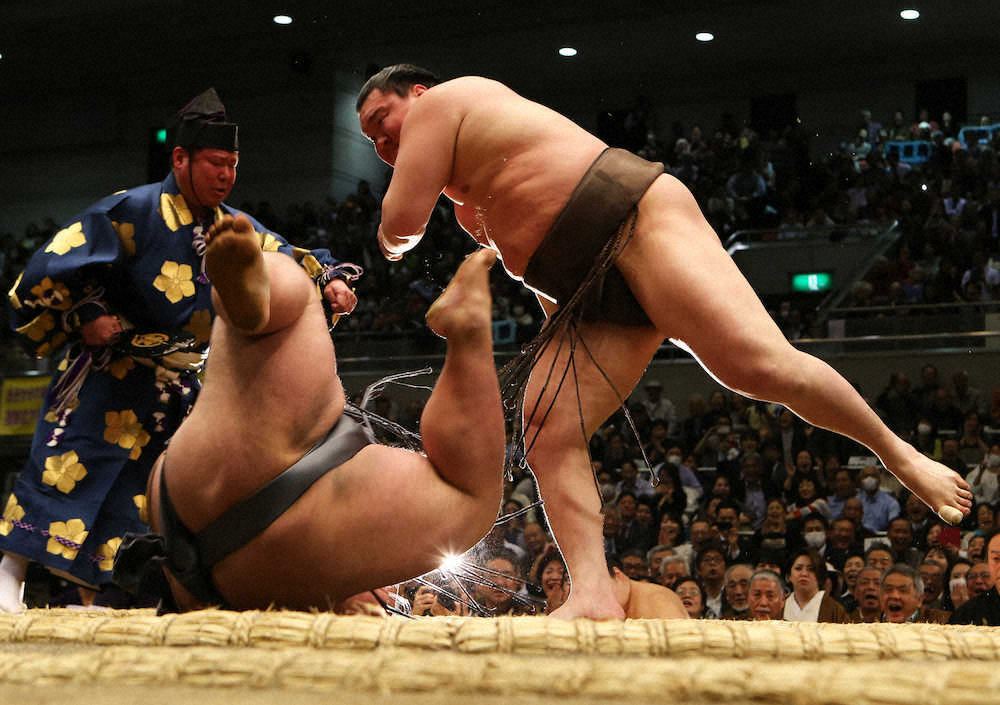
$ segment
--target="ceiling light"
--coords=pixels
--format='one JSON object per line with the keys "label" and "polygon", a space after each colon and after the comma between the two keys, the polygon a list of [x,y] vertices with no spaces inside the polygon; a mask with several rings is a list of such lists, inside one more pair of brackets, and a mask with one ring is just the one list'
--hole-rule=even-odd
{"label": "ceiling light", "polygon": [[905,20],[917,20],[920,16],[920,12],[915,9],[903,9],[900,13],[900,17]]}
{"label": "ceiling light", "polygon": [[558,50],[559,55],[566,57],[571,57],[575,56],[579,53],[575,48],[571,47],[563,47]]}
{"label": "ceiling light", "polygon": [[280,14],[273,17],[273,22],[280,25],[290,25],[293,21],[293,17],[286,15]]}
{"label": "ceiling light", "polygon": [[696,40],[703,42],[709,42],[714,40],[714,34],[707,32],[700,32],[696,34]]}

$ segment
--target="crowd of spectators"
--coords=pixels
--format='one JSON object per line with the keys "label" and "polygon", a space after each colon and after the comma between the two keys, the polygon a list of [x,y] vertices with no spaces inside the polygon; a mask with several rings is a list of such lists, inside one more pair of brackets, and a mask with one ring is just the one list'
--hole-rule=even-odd
{"label": "crowd of spectators", "polygon": [[[593,465],[603,501],[605,549],[609,562],[632,580],[674,588],[692,617],[710,619],[774,619],[843,622],[900,621],[945,622],[970,599],[989,592],[1000,575],[1000,561],[987,562],[988,541],[1000,522],[1000,388],[989,398],[970,384],[966,372],[956,372],[950,381],[938,380],[937,369],[928,364],[920,372],[920,386],[900,385],[901,371],[877,402],[877,411],[920,450],[959,472],[971,485],[976,504],[961,526],[949,527],[892,477],[867,450],[843,437],[809,426],[783,407],[751,401],[720,389],[708,396],[692,395],[683,415],[655,381],[645,384],[629,404],[635,434],[620,411],[590,440]],[[539,508],[503,520],[538,501],[532,476],[518,470],[507,484],[500,523],[466,559],[508,575],[508,591],[479,590],[496,613],[521,614],[531,610],[531,602],[510,600],[511,593],[546,600],[546,612],[560,606],[572,584]],[[467,614],[469,609],[453,603],[450,612],[437,605],[429,614]],[[1000,537],[989,545],[1000,555]]]}
{"label": "crowd of spectators", "polygon": [[[912,304],[992,301],[1000,299],[1000,130],[993,142],[964,144],[956,139],[958,128],[946,113],[940,124],[923,114],[909,124],[900,111],[883,126],[862,110],[857,130],[834,151],[821,156],[811,155],[809,129],[799,121],[764,136],[724,115],[719,127],[709,135],[699,125],[673,125],[669,137],[647,130],[645,141],[627,145],[642,156],[665,164],[665,170],[687,184],[723,242],[737,230],[757,229],[760,239],[834,237],[853,226],[886,227],[897,221],[901,234],[898,244],[876,261],[866,277],[853,285],[847,306],[898,306],[901,314]],[[381,195],[363,180],[348,198],[290,205],[282,214],[267,201],[241,203],[240,208],[302,247],[329,247],[336,257],[363,265],[367,274],[359,283],[357,312],[343,321],[342,332],[424,335],[423,314],[474,243],[461,229],[444,199],[434,211],[422,246],[402,262],[388,263],[380,256],[375,239]],[[506,324],[504,340],[520,345],[537,331],[542,316],[531,294],[497,270],[492,276],[496,322]],[[20,237],[4,233],[0,253],[0,283],[8,287],[34,251],[59,228],[50,217],[30,225]],[[765,302],[789,339],[827,335],[811,307],[780,300]],[[922,164],[902,160],[887,146],[902,138],[927,141],[931,152]]]}
{"label": "crowd of spectators", "polygon": [[[977,503],[961,528],[945,527],[858,446],[833,434],[806,426],[788,410],[754,402],[721,390],[689,398],[685,415],[652,384],[630,408],[637,436],[619,413],[591,439],[594,469],[605,505],[605,543],[610,562],[630,578],[673,587],[694,617],[855,620],[942,619],[997,580],[986,568],[984,539],[994,526],[1000,500],[1000,430],[1000,393],[975,389],[962,371],[946,382],[928,365],[915,388],[903,371],[893,373],[875,405],[890,427],[925,453],[966,475]],[[765,240],[832,236],[837,228],[898,223],[901,239],[852,290],[850,305],[860,307],[1000,300],[1000,140],[962,145],[950,120],[906,122],[900,112],[884,127],[863,111],[857,130],[836,150],[819,158],[811,156],[807,128],[798,122],[766,135],[728,123],[708,135],[700,126],[675,127],[667,139],[650,130],[635,152],[658,162],[690,188],[722,241],[738,230],[758,229]],[[358,309],[341,323],[338,333],[427,335],[422,316],[475,242],[462,232],[445,201],[434,210],[422,247],[400,262],[385,262],[375,240],[380,195],[364,180],[346,200],[298,204],[279,214],[267,201],[239,206],[301,247],[328,247],[339,258],[361,264],[367,272],[358,284]],[[497,613],[526,611],[532,599],[510,600],[510,593],[523,593],[554,610],[569,590],[568,575],[539,509],[500,523],[476,552],[478,562],[496,572],[498,588],[482,588],[481,602]],[[495,322],[509,325],[514,343],[524,343],[540,326],[540,313],[532,294],[496,269],[492,274]],[[28,226],[22,237],[1,236],[0,277],[6,291],[30,256],[59,228],[53,220]],[[789,338],[824,336],[815,319],[784,302],[773,302],[773,315]],[[437,591],[412,587],[415,613],[458,613],[464,606]],[[520,474],[508,485],[503,513],[512,514],[538,500],[531,476]],[[889,143],[903,139],[929,142],[928,159],[918,165],[901,160]],[[411,426],[419,416],[419,403],[400,410],[384,397],[376,410]],[[914,609],[896,599],[909,587],[920,599]]]}

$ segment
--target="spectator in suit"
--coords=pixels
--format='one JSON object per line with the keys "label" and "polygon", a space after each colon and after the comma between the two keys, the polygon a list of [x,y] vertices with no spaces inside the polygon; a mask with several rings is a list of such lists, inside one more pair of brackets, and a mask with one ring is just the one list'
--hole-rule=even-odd
{"label": "spectator in suit", "polygon": [[911,567],[905,564],[897,564],[888,570],[882,580],[880,602],[884,621],[891,623],[918,622],[947,623],[949,613],[923,606],[924,586],[919,574]]}
{"label": "spectator in suit", "polygon": [[859,571],[856,580],[853,595],[857,606],[848,615],[846,620],[850,623],[872,623],[880,621],[882,612],[881,601],[881,585],[884,572],[879,568],[872,566],[866,566]]}
{"label": "spectator in suit", "polygon": [[894,564],[904,563],[913,568],[919,566],[923,556],[922,552],[913,546],[912,530],[909,519],[903,516],[899,516],[890,521],[887,531],[887,536],[891,549]]}
{"label": "spectator in suit", "polygon": [[955,624],[977,624],[993,626],[1000,626],[1000,595],[996,584],[1000,581],[1000,531],[994,530],[987,538],[987,559],[988,581],[993,586],[984,592],[971,598],[955,611],[951,616],[950,623]]}
{"label": "spectator in suit", "polygon": [[918,571],[924,587],[924,594],[923,603],[924,607],[936,609],[942,609],[942,601],[945,586],[944,582],[945,570],[941,565],[935,562],[930,562],[924,561],[919,566]]}
{"label": "spectator in suit", "polygon": [[713,543],[706,546],[700,550],[696,556],[695,572],[704,590],[704,617],[708,619],[720,619],[724,604],[724,577],[726,565],[726,550],[718,544]]}

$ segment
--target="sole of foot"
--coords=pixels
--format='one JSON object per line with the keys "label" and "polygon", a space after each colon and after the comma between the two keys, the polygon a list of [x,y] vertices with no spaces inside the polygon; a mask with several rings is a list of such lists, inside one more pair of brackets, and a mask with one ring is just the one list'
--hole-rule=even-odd
{"label": "sole of foot", "polygon": [[433,303],[428,310],[425,317],[428,326],[438,335],[446,339],[470,335],[492,334],[491,306],[492,302],[489,287],[489,271],[497,259],[497,252],[487,249],[480,249],[471,255],[461,264],[446,289]]}
{"label": "sole of foot", "polygon": [[213,226],[207,239],[206,260],[206,270],[215,289],[222,301],[226,316],[232,325],[245,332],[253,332],[265,327],[269,312],[269,283],[258,236],[247,218],[241,215],[234,218],[228,216]]}

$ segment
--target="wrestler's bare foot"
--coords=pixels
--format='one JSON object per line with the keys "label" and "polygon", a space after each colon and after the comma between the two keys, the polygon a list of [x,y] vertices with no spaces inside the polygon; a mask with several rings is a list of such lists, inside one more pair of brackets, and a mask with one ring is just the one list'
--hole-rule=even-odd
{"label": "wrestler's bare foot", "polygon": [[958,524],[971,510],[973,496],[966,481],[957,473],[949,468],[928,458],[912,447],[905,461],[895,467],[889,468],[900,481],[944,520],[950,524]]}
{"label": "wrestler's bare foot", "polygon": [[463,262],[442,294],[435,300],[426,313],[426,321],[431,330],[443,338],[449,339],[473,336],[492,335],[491,308],[491,297],[489,289],[488,272],[498,257],[495,251],[483,248],[473,253]]}
{"label": "wrestler's bare foot", "polygon": [[234,217],[227,215],[211,227],[207,236],[206,269],[213,286],[221,299],[228,319],[235,327],[250,333],[260,330],[268,323],[270,288],[259,239],[248,219],[241,215]]}
{"label": "wrestler's bare foot", "polygon": [[575,585],[572,587],[570,595],[566,602],[549,615],[555,618],[569,620],[581,617],[596,620],[624,620],[626,615],[623,608],[615,596],[613,589],[613,584],[610,578],[605,583],[590,590],[585,590]]}

